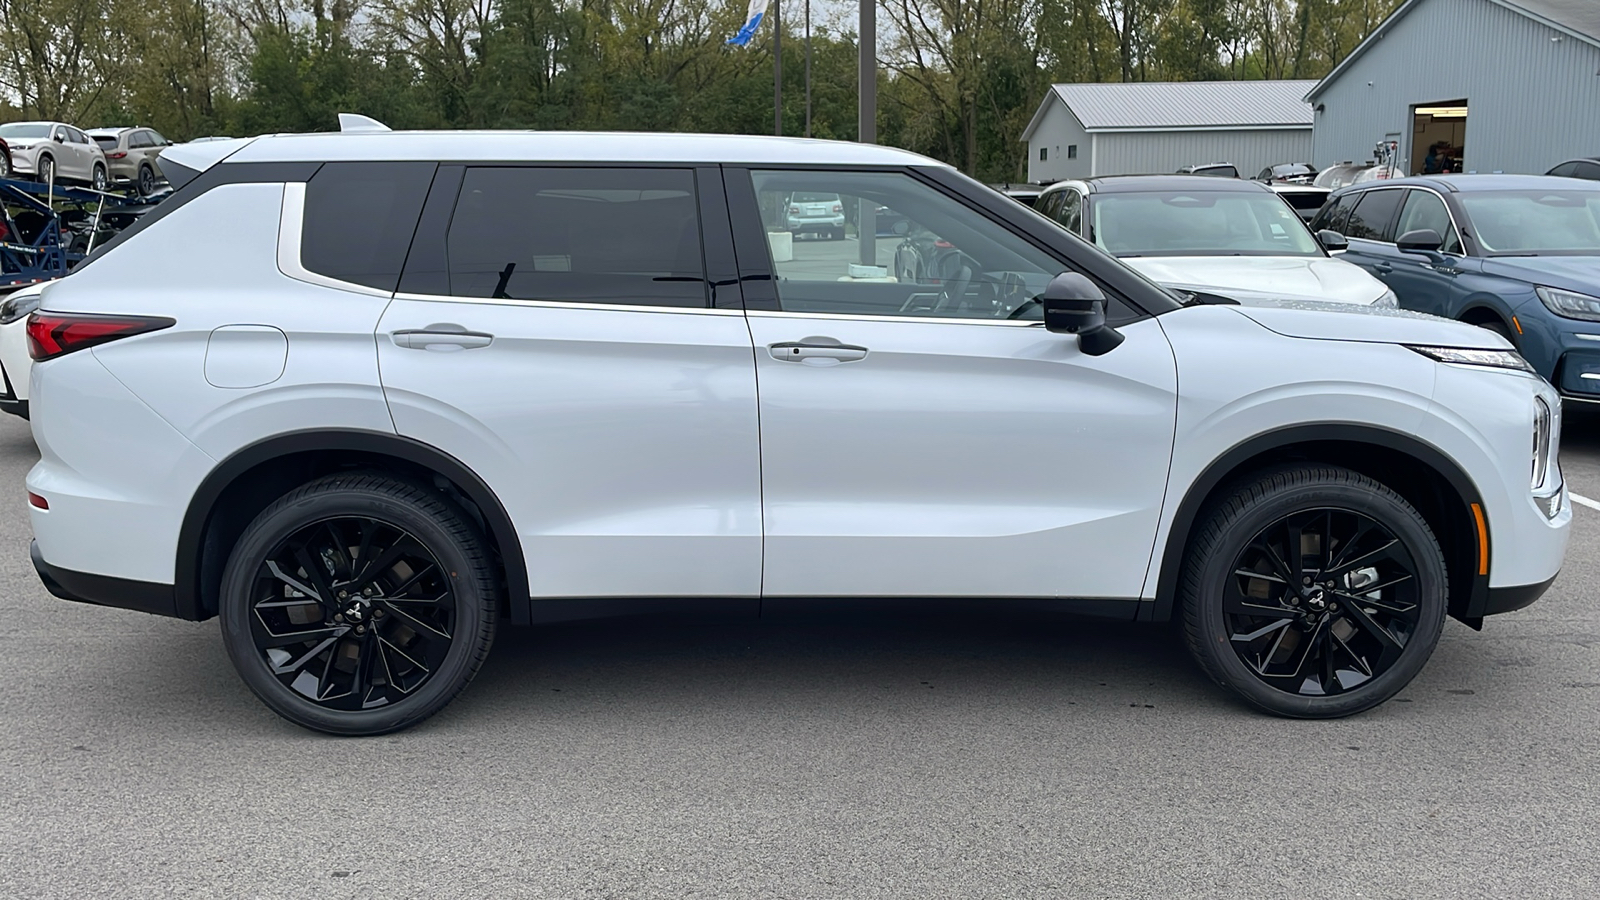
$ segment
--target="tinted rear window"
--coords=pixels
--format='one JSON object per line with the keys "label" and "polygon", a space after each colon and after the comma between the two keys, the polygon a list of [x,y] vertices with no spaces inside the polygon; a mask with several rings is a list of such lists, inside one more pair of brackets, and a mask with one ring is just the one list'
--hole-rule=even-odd
{"label": "tinted rear window", "polygon": [[114,136],[103,136],[97,135],[93,137],[103,150],[112,150],[116,148],[118,144],[118,137]]}
{"label": "tinted rear window", "polygon": [[312,272],[385,291],[394,291],[436,166],[430,162],[336,162],[323,165],[307,183],[301,250],[302,265]]}
{"label": "tinted rear window", "polygon": [[692,169],[536,167],[474,167],[466,171],[446,241],[451,295],[466,297],[692,307],[708,305]]}

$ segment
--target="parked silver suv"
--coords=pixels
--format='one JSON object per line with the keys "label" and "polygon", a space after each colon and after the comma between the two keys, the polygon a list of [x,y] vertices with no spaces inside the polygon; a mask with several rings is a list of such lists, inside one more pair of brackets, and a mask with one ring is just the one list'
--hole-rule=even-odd
{"label": "parked silver suv", "polygon": [[41,182],[68,179],[87,183],[99,191],[109,186],[109,168],[105,157],[98,144],[83,131],[71,125],[57,122],[17,122],[0,125],[0,135],[10,146],[13,172],[19,176],[30,176]]}
{"label": "parked silver suv", "polygon": [[111,180],[117,184],[133,184],[141,196],[153,194],[162,178],[157,157],[161,150],[172,143],[152,129],[139,127],[115,127],[88,130],[88,135],[100,146],[107,161]]}

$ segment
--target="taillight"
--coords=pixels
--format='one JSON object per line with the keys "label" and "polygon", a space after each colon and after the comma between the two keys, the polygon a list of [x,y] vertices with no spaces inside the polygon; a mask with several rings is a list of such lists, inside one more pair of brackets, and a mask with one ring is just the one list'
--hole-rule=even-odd
{"label": "taillight", "polygon": [[792,204],[789,208],[790,215],[791,214],[797,215],[801,213],[801,207]]}
{"label": "taillight", "polygon": [[55,313],[44,311],[37,311],[30,314],[26,327],[30,358],[36,361],[44,361],[75,351],[122,338],[168,328],[175,324],[175,319],[165,317]]}
{"label": "taillight", "polygon": [[834,204],[830,210],[834,213],[838,213],[842,212],[842,204]]}
{"label": "taillight", "polygon": [[126,157],[127,153],[124,151],[119,151],[105,154],[107,159],[121,159]]}

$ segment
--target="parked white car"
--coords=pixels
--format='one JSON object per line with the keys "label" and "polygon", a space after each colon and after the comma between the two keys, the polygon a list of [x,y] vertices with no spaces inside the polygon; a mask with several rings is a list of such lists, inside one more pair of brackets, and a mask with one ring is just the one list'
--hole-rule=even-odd
{"label": "parked white car", "polygon": [[36,181],[71,180],[84,183],[98,190],[105,190],[110,183],[107,162],[99,145],[84,131],[66,123],[54,122],[15,122],[0,125],[0,135],[8,144],[11,152],[12,170],[16,176],[31,177]]}
{"label": "parked white car", "polygon": [[0,302],[0,410],[26,419],[29,415],[28,392],[32,362],[29,355],[26,333],[27,316],[37,308],[43,285],[30,285],[5,296]]}
{"label": "parked white car", "polygon": [[1360,268],[1330,256],[1328,250],[1344,249],[1343,239],[1329,232],[1330,247],[1322,247],[1295,210],[1270,187],[1253,181],[1176,175],[1172,176],[1114,176],[1056,183],[1047,189],[1034,209],[1112,254],[1157,283],[1183,291],[1215,295],[1252,305],[1280,301],[1337,303],[1373,307],[1395,307],[1398,301],[1387,286]]}
{"label": "parked white car", "polygon": [[[760,137],[554,133],[384,133],[372,130],[168,147],[161,163],[179,191],[68,277],[47,286],[27,326],[32,356],[32,424],[41,457],[27,479],[37,572],[56,596],[195,620],[219,616],[224,645],[243,681],[274,711],[307,727],[345,735],[393,732],[439,710],[474,677],[501,625],[718,604],[755,613],[767,599],[906,597],[1029,602],[1134,621],[1181,619],[1190,650],[1208,675],[1255,707],[1289,717],[1337,717],[1373,707],[1406,686],[1435,648],[1448,613],[1469,623],[1534,602],[1560,570],[1571,519],[1558,463],[1560,399],[1501,338],[1482,329],[1394,310],[1358,315],[1301,309],[1182,303],[1105,253],[945,165],[889,147]],[[902,237],[865,226],[853,242],[809,242],[775,262],[761,215],[800,191],[894,213],[959,254],[940,285],[904,283],[886,273]]]}

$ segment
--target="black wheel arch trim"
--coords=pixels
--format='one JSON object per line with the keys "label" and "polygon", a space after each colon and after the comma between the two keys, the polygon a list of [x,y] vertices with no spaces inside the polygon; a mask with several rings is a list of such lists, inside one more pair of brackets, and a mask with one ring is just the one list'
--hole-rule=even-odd
{"label": "black wheel arch trim", "polygon": [[522,544],[504,506],[482,478],[461,461],[423,442],[391,433],[357,430],[314,430],[277,435],[241,449],[212,469],[193,494],[181,525],[176,556],[173,614],[183,619],[202,620],[215,613],[204,608],[201,595],[203,545],[215,505],[226,489],[245,472],[282,455],[321,451],[345,451],[392,457],[429,469],[452,482],[477,507],[500,550],[513,624],[530,623],[530,593]]}
{"label": "black wheel arch trim", "polygon": [[[1492,550],[1493,526],[1476,485],[1464,471],[1441,450],[1414,437],[1379,426],[1342,423],[1300,424],[1260,434],[1241,442],[1217,458],[1188,486],[1164,542],[1154,602],[1143,605],[1140,621],[1169,621],[1172,616],[1188,539],[1209,496],[1248,460],[1273,450],[1297,444],[1327,442],[1365,444],[1405,454],[1436,472],[1451,486],[1466,511],[1475,503],[1484,511],[1488,550]],[[1464,603],[1452,592],[1449,614],[1476,628],[1484,615],[1502,611],[1491,602],[1488,574],[1474,574]]]}

